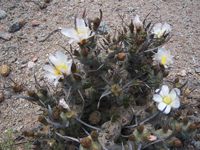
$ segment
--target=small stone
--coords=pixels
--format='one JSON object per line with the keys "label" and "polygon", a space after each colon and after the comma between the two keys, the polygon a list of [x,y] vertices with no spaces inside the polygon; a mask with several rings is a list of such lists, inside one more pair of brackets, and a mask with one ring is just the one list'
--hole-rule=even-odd
{"label": "small stone", "polygon": [[109,30],[110,30],[107,24],[108,23],[102,22],[101,22],[97,30],[98,33],[102,35],[104,34],[108,34]]}
{"label": "small stone", "polygon": [[179,56],[175,56],[175,59],[178,60],[179,58]]}
{"label": "small stone", "polygon": [[200,68],[197,68],[196,71],[198,73],[200,73]]}
{"label": "small stone", "polygon": [[9,74],[10,70],[10,67],[6,65],[2,65],[0,72],[1,75],[5,77]]}
{"label": "small stone", "polygon": [[39,25],[39,21],[35,20],[32,21],[32,26],[38,26]]}
{"label": "small stone", "polygon": [[35,57],[31,60],[34,62],[36,62],[38,60],[37,57]]}
{"label": "small stone", "polygon": [[16,20],[10,25],[10,26],[8,30],[8,31],[12,33],[13,32],[17,31],[18,30],[22,27],[22,23],[20,21]]}
{"label": "small stone", "polygon": [[30,61],[28,63],[28,68],[33,68],[34,64],[34,62]]}
{"label": "small stone", "polygon": [[13,57],[9,60],[11,64],[12,63],[13,63],[17,61],[17,58]]}
{"label": "small stone", "polygon": [[29,103],[27,103],[23,106],[26,107],[30,106],[29,105]]}
{"label": "small stone", "polygon": [[1,10],[0,11],[0,19],[5,19],[7,17],[7,13],[5,11]]}
{"label": "small stone", "polygon": [[11,92],[9,91],[5,91],[3,95],[5,99],[7,99],[11,97]]}
{"label": "small stone", "polygon": [[118,11],[121,10],[117,7],[116,9],[115,7],[115,11]]}
{"label": "small stone", "polygon": [[43,2],[41,2],[40,1],[39,6],[41,9],[45,9],[47,7],[47,3]]}
{"label": "small stone", "polygon": [[178,73],[176,74],[179,75],[183,77],[186,76],[186,70],[182,70]]}
{"label": "small stone", "polygon": [[0,32],[0,38],[1,38],[8,41],[12,38],[11,34],[6,32]]}
{"label": "small stone", "polygon": [[128,7],[127,9],[126,7],[126,12],[133,12],[134,11],[134,7]]}

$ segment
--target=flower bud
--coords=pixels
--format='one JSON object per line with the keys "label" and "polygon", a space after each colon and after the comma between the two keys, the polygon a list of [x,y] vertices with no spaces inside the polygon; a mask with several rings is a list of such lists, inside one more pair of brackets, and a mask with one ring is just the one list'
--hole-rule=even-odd
{"label": "flower bud", "polygon": [[167,125],[163,125],[162,129],[164,133],[168,133],[167,132],[169,128],[169,126]]}
{"label": "flower bud", "polygon": [[125,26],[123,27],[124,33],[127,33],[127,30]]}
{"label": "flower bud", "polygon": [[74,72],[76,71],[76,64],[74,63],[72,63],[71,67],[71,71]]}
{"label": "flower bud", "polygon": [[147,110],[146,108],[146,112],[152,112],[153,111],[153,107],[155,106],[151,105],[151,107],[149,102],[146,106]]}
{"label": "flower bud", "polygon": [[196,130],[197,129],[197,125],[194,123],[190,124],[190,125],[187,129],[188,132],[191,132]]}
{"label": "flower bud", "polygon": [[42,123],[46,123],[46,120],[44,116],[38,116],[38,121]]}
{"label": "flower bud", "polygon": [[1,103],[4,99],[4,97],[2,93],[0,93],[0,101]]}
{"label": "flower bud", "polygon": [[36,137],[41,137],[41,133],[39,132],[35,132],[34,135]]}
{"label": "flower bud", "polygon": [[135,141],[135,136],[132,134],[129,135],[129,140],[131,141]]}
{"label": "flower bud", "polygon": [[81,79],[81,77],[79,75],[75,74],[73,74],[73,76],[76,81],[80,81]]}
{"label": "flower bud", "polygon": [[88,55],[88,49],[87,48],[83,48],[81,51],[81,53],[83,57],[87,57]]}
{"label": "flower bud", "polygon": [[133,23],[137,31],[141,31],[143,26],[143,24],[140,20],[138,15],[137,14],[133,22]]}
{"label": "flower bud", "polygon": [[193,110],[188,110],[187,115],[191,116],[192,115],[194,114]]}
{"label": "flower bud", "polygon": [[80,53],[76,50],[74,50],[74,55],[76,56],[80,56]]}
{"label": "flower bud", "polygon": [[137,128],[138,133],[142,134],[141,133],[143,132],[144,128],[144,126],[142,125],[138,125]]}
{"label": "flower bud", "polygon": [[175,115],[175,119],[177,119],[181,116],[182,112],[183,111],[179,110],[175,113],[178,113]]}
{"label": "flower bud", "polygon": [[169,75],[169,71],[167,70],[166,69],[163,73],[163,77],[167,77]]}
{"label": "flower bud", "polygon": [[187,117],[186,116],[183,120],[184,125],[187,125],[189,121],[189,118]]}
{"label": "flower bud", "polygon": [[3,77],[5,77],[9,74],[10,70],[10,68],[6,65],[2,65],[0,73]]}
{"label": "flower bud", "polygon": [[100,24],[100,20],[97,16],[93,21],[93,29],[95,32],[98,28]]}
{"label": "flower bud", "polygon": [[31,130],[27,132],[27,136],[34,136],[34,132]]}
{"label": "flower bud", "polygon": [[92,143],[90,138],[88,137],[86,137],[82,139],[81,144],[83,148],[90,148],[90,147]]}
{"label": "flower bud", "polygon": [[119,53],[117,56],[118,60],[120,61],[124,61],[126,58],[126,54],[124,53]]}
{"label": "flower bud", "polygon": [[53,118],[56,120],[58,120],[60,117],[58,113],[59,112],[55,112],[54,114],[53,112]]}
{"label": "flower bud", "polygon": [[108,42],[110,42],[110,37],[111,37],[109,33],[106,37],[105,37]]}
{"label": "flower bud", "polygon": [[115,37],[112,38],[113,43],[117,41]]}
{"label": "flower bud", "polygon": [[174,83],[179,83],[179,78],[177,76],[174,80]]}
{"label": "flower bud", "polygon": [[94,129],[91,133],[91,137],[93,141],[97,141],[99,135],[97,131],[95,130]]}
{"label": "flower bud", "polygon": [[177,148],[182,146],[182,142],[178,139],[175,139],[173,142],[173,146]]}
{"label": "flower bud", "polygon": [[182,128],[179,126],[175,127],[174,133],[175,132],[181,133],[182,132]]}
{"label": "flower bud", "polygon": [[132,20],[131,19],[131,23],[129,25],[130,32],[133,33],[134,27]]}

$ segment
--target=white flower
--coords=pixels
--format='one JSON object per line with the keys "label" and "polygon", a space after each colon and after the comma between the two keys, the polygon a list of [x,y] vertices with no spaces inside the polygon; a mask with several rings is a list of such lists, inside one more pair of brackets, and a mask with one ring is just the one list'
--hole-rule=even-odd
{"label": "white flower", "polygon": [[67,104],[64,99],[63,97],[60,101],[59,99],[59,105],[63,107],[65,109],[70,109],[68,104]]}
{"label": "white flower", "polygon": [[165,68],[167,68],[167,65],[174,62],[172,60],[173,56],[169,53],[171,52],[166,50],[168,49],[164,48],[158,48],[158,52],[152,57],[154,57],[153,60],[155,60],[159,62],[160,64],[164,65]]}
{"label": "white flower", "polygon": [[[164,113],[167,114],[170,112],[172,106],[174,108],[178,108],[180,107],[180,103],[178,95],[179,96],[180,94],[180,90],[177,88],[172,89],[170,93],[169,94],[169,89],[167,85],[163,85],[159,94],[154,94],[153,99],[153,100],[158,103],[158,108],[161,112],[162,111],[165,109]],[[166,110],[165,108],[166,106]]]}
{"label": "white flower", "polygon": [[62,79],[64,78],[63,74],[68,75],[71,73],[71,68],[72,62],[71,58],[70,60],[68,60],[68,56],[61,52],[62,51],[57,51],[56,53],[56,57],[55,57],[52,55],[49,56],[50,61],[52,62],[54,66],[46,65],[42,68],[46,71],[47,71],[49,72],[45,74],[45,77],[47,77],[49,82],[53,82],[51,81],[55,80],[54,83],[55,87],[56,85],[57,84],[59,79],[62,78]]}
{"label": "white flower", "polygon": [[72,38],[69,42],[70,43],[72,43],[74,41],[78,43],[83,44],[85,43],[87,39],[93,36],[94,36],[95,33],[93,32],[94,33],[90,33],[92,32],[86,25],[83,19],[78,19],[77,17],[76,21],[77,25],[77,28],[73,28],[69,29],[65,28],[61,29],[61,33],[64,34],[64,35],[69,37]]}
{"label": "white flower", "polygon": [[163,32],[168,33],[171,31],[171,28],[169,24],[165,22],[163,25],[161,23],[157,23],[153,28],[153,32],[151,32],[159,37],[157,38],[159,38],[165,33]]}
{"label": "white flower", "polygon": [[140,15],[136,15],[133,22],[134,25],[137,30],[141,30],[143,25],[144,24],[140,21],[139,16]]}

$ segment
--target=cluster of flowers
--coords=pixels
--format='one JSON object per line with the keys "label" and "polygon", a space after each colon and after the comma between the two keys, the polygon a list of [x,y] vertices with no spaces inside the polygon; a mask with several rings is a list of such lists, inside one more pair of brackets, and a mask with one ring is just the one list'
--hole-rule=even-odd
{"label": "cluster of flowers", "polygon": [[[47,77],[49,82],[50,82],[54,81],[54,85],[56,86],[58,82],[59,79],[64,79],[65,74],[66,76],[70,75],[71,71],[72,60],[67,58],[69,57],[60,51],[56,51],[56,58],[52,55],[48,56],[50,60],[54,66],[46,65],[42,68],[47,72],[44,77]],[[162,90],[156,90],[161,92],[158,93],[153,95],[153,100],[158,103],[158,109],[162,111],[166,114],[170,113],[171,107],[175,108],[179,108],[180,106],[179,96],[180,94],[180,90],[176,88],[174,89],[169,93],[169,89],[167,85],[163,85],[161,89]],[[89,38],[95,35],[95,32],[92,32],[86,25],[84,20],[82,19],[78,19],[77,17],[76,22],[76,27],[74,28],[69,29],[65,28],[61,29],[61,33],[70,38],[72,39],[67,43],[69,43],[76,42],[80,44],[84,44],[88,38]],[[162,65],[166,68],[171,63],[173,63],[172,59],[173,57],[170,53],[166,48],[158,48],[158,52],[153,56],[153,59]],[[150,32],[157,38],[164,36],[162,35],[168,33],[172,30],[169,24],[165,23],[162,25],[161,23],[157,23],[153,28],[154,29]],[[133,23],[136,29],[137,30],[141,30],[143,25],[143,24],[140,20],[138,15],[137,14],[133,22]],[[59,104],[65,108],[68,109],[68,105],[62,99]]]}

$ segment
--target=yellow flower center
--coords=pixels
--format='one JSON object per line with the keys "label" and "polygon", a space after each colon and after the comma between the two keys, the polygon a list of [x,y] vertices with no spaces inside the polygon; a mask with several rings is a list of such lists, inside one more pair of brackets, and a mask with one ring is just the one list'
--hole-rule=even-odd
{"label": "yellow flower center", "polygon": [[86,30],[84,29],[75,29],[78,35],[82,34],[86,34]]}
{"label": "yellow flower center", "polygon": [[160,35],[165,32],[165,29],[164,29],[160,31],[159,30],[158,35]]}
{"label": "yellow flower center", "polygon": [[168,96],[167,96],[163,98],[163,102],[168,105],[172,102],[172,99]]}
{"label": "yellow flower center", "polygon": [[57,65],[60,66],[56,68],[59,70],[62,68],[65,70],[69,69],[63,64],[64,65]]}
{"label": "yellow flower center", "polygon": [[55,68],[54,75],[58,75],[56,76],[61,75],[63,74],[57,69],[56,70]]}
{"label": "yellow flower center", "polygon": [[162,58],[162,62],[160,63],[164,64],[165,64],[165,63],[167,59],[167,57],[165,56],[160,57]]}

